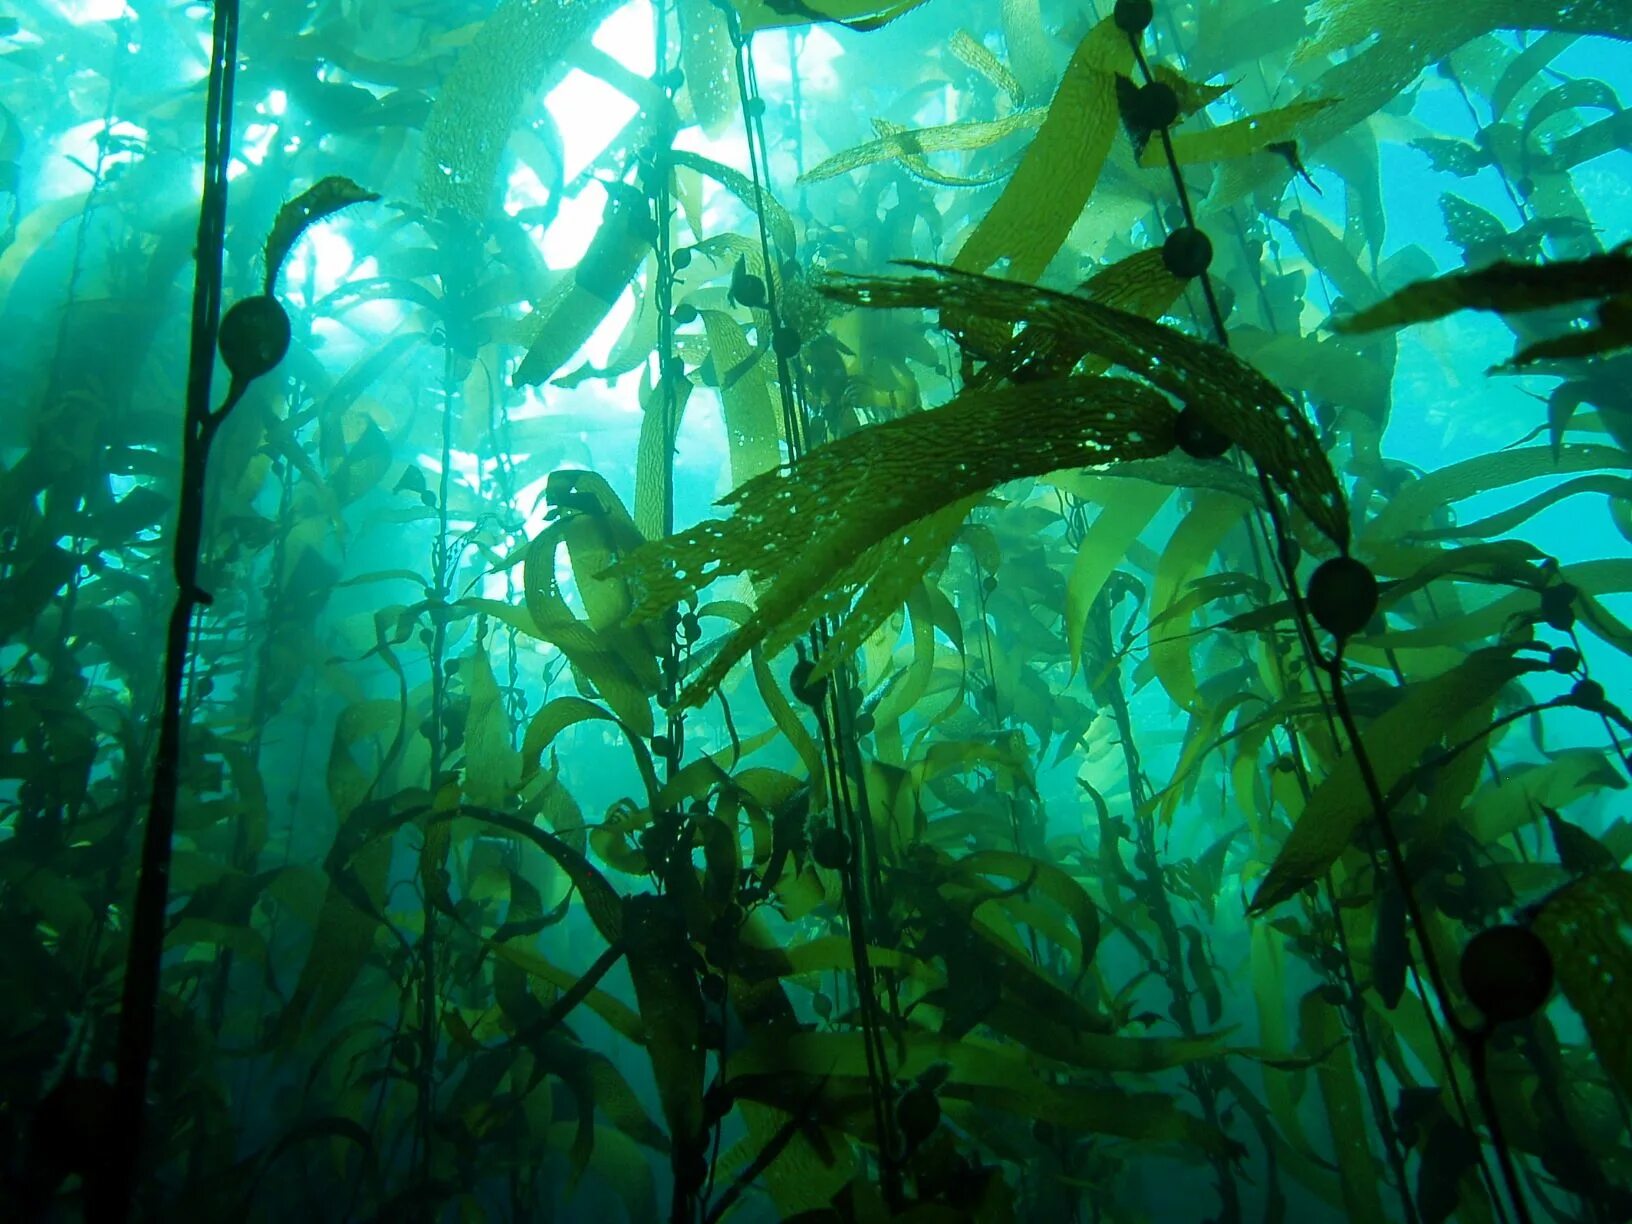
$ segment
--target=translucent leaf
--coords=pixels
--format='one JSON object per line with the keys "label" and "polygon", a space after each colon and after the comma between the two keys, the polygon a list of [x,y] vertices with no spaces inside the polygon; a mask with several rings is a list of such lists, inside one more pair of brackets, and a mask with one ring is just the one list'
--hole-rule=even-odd
{"label": "translucent leaf", "polygon": [[874,130],[882,140],[893,142],[898,148],[897,156],[905,170],[916,177],[931,184],[953,188],[974,188],[988,185],[1001,179],[1007,171],[1001,168],[994,168],[977,175],[957,175],[939,170],[929,163],[926,157],[916,150],[911,139],[901,138],[912,129],[876,117],[873,121]]}
{"label": "translucent leaf", "polygon": [[[1356,126],[1419,80],[1424,67],[1443,59],[1463,45],[1498,27],[1602,33],[1624,38],[1632,35],[1632,10],[1614,0],[1560,4],[1553,0],[1517,0],[1511,5],[1471,4],[1456,0],[1325,0],[1309,9],[1308,16],[1322,22],[1318,37],[1304,39],[1293,62],[1299,66],[1361,43],[1367,43],[1321,74],[1304,96],[1337,99],[1337,104],[1312,119],[1302,138],[1311,149]],[[1263,185],[1269,175],[1264,158],[1232,162],[1210,198],[1215,206]]]}
{"label": "translucent leaf", "polygon": [[1023,99],[1023,91],[1018,80],[994,53],[965,30],[961,29],[954,33],[948,42],[947,49],[953,56],[973,69],[1008,96],[1011,101],[1019,105]]}
{"label": "translucent leaf", "polygon": [[[1152,597],[1153,620],[1150,647],[1151,664],[1168,695],[1181,709],[1196,712],[1200,698],[1190,649],[1196,644],[1191,634],[1193,612],[1168,617],[1191,582],[1205,574],[1212,557],[1225,536],[1233,530],[1248,508],[1242,501],[1217,493],[1204,493],[1170,535],[1157,566]],[[1159,628],[1154,625],[1157,618],[1168,618]]]}
{"label": "translucent leaf", "polygon": [[1050,37],[1043,28],[1039,0],[1001,0],[1000,22],[1008,57],[1027,101],[1040,101],[1053,83],[1056,73]]}
{"label": "translucent leaf", "polygon": [[1366,529],[1368,541],[1396,539],[1414,531],[1432,512],[1475,495],[1528,480],[1604,468],[1632,469],[1632,457],[1618,447],[1583,444],[1566,444],[1556,449],[1540,446],[1490,452],[1440,468],[1402,487]]}
{"label": "translucent leaf", "polygon": [[[763,183],[756,189],[752,179],[735,168],[688,150],[674,149],[667,155],[672,164],[691,168],[717,181],[729,191],[751,212],[763,211],[769,233],[775,246],[784,256],[791,257],[796,249],[796,232],[792,216]],[[717,12],[707,0],[696,0],[704,7]],[[734,83],[731,96],[735,99]]]}
{"label": "translucent leaf", "polygon": [[465,721],[463,795],[467,800],[480,806],[498,808],[504,805],[519,773],[517,756],[511,745],[511,730],[502,695],[484,645],[478,647],[461,664],[470,708]]}
{"label": "translucent leaf", "polygon": [[1611,475],[1588,475],[1562,482],[1509,509],[1470,523],[1432,530],[1412,533],[1412,539],[1426,541],[1475,538],[1488,539],[1507,534],[1540,512],[1568,498],[1586,493],[1623,497],[1632,496],[1632,480]]}
{"label": "translucent leaf", "polygon": [[[567,992],[579,985],[581,974],[556,966],[538,953],[527,948],[525,939],[508,943],[490,942],[487,946],[488,953],[495,958],[546,984],[554,991]],[[598,1015],[614,1031],[626,1040],[639,1044],[644,1043],[645,1033],[638,1014],[622,1001],[599,989],[590,989],[583,995],[583,1005]]]}
{"label": "translucent leaf", "polygon": [[1017,280],[1038,279],[1079,218],[1101,172],[1119,125],[1115,80],[1132,70],[1132,52],[1127,37],[1106,17],[1085,36],[1074,53],[1042,125],[1003,192],[970,235],[955,257],[954,266],[965,271],[984,272],[1003,259],[1008,261],[1007,274]]}
{"label": "translucent leaf", "polygon": [[285,203],[280,209],[267,239],[265,251],[265,293],[272,294],[279,273],[290,250],[309,226],[352,204],[378,200],[380,196],[361,187],[351,180],[341,176],[329,176],[321,180],[300,195]]}
{"label": "translucent leaf", "polygon": [[399,727],[402,709],[396,701],[381,699],[355,702],[346,706],[335,720],[326,774],[327,788],[332,808],[339,819],[346,820],[368,795],[373,779],[356,761],[350,749],[360,741]]}
{"label": "translucent leaf", "polygon": [[566,728],[585,721],[605,721],[614,723],[622,730],[633,754],[639,775],[644,783],[650,805],[655,808],[659,787],[645,740],[650,737],[650,731],[638,734],[602,706],[581,697],[565,696],[548,701],[529,722],[524,738],[521,754],[526,778],[537,772],[541,755]]}
{"label": "translucent leaf", "polygon": [[1018,132],[1029,130],[1043,122],[1046,112],[1040,109],[1018,111],[997,120],[956,123],[924,128],[895,128],[880,138],[834,154],[801,176],[799,181],[804,184],[819,182],[876,162],[948,151],[965,151],[984,148]]}
{"label": "translucent leaf", "polygon": [[1485,784],[1473,798],[1463,824],[1481,845],[1492,845],[1534,822],[1541,811],[1562,808],[1599,791],[1626,789],[1626,782],[1601,750],[1583,747],[1563,750],[1544,763],[1515,763],[1503,771],[1500,781]]}
{"label": "translucent leaf", "polygon": [[600,228],[571,277],[556,286],[535,314],[527,352],[511,379],[515,387],[536,385],[550,379],[583,346],[614,306],[650,251],[654,232],[647,204],[633,190],[619,186],[609,192]]}
{"label": "translucent leaf", "polygon": [[494,203],[501,159],[508,137],[524,103],[535,94],[550,69],[561,60],[568,48],[620,5],[621,0],[503,0],[459,56],[432,105],[424,130],[424,160],[420,183],[421,199],[433,213],[447,207],[473,220],[482,220]]}
{"label": "translucent leaf", "polygon": [[622,898],[599,871],[576,849],[560,838],[535,825],[528,819],[502,812],[465,806],[455,813],[437,817],[441,820],[452,820],[454,816],[478,821],[507,831],[530,842],[553,859],[578,890],[587,916],[608,945],[615,948],[622,940],[625,914]]}
{"label": "translucent leaf", "polygon": [[[753,620],[730,638],[681,696],[681,705],[697,705],[756,642],[785,645],[819,613],[834,586],[860,587],[873,578],[891,550],[873,551],[926,518],[1011,478],[1161,453],[1171,449],[1174,414],[1163,397],[1127,379],[1074,379],[965,393],[945,406],[865,429],[751,481],[725,499],[738,508],[730,521],[712,520],[635,552],[618,568],[640,594],[632,619],[652,618],[727,573],[746,573],[764,588]],[[948,545],[957,528],[939,520],[932,533]]]}
{"label": "translucent leaf", "polygon": [[[1289,1073],[1268,1069],[1263,1074],[1265,1100],[1287,1142],[1283,1159],[1290,1155],[1289,1171],[1333,1207],[1341,1207],[1341,1191],[1325,1160],[1317,1157],[1305,1133],[1299,1105],[1304,1079]],[[1291,1041],[1283,936],[1265,923],[1250,924],[1250,981],[1258,1018],[1260,1041],[1269,1048],[1290,1049]]]}
{"label": "translucent leaf", "polygon": [[[1076,292],[1098,303],[1152,320],[1167,312],[1182,293],[1187,282],[1167,271],[1160,248],[1147,248],[1098,269]],[[1026,381],[1065,376],[1083,362],[1082,374],[1102,374],[1110,363],[1101,357],[1086,361],[1090,346],[1081,339],[1048,327],[1023,327],[1004,352],[980,370],[968,385],[984,385],[1002,378],[1018,378],[1022,370]]]}
{"label": "translucent leaf", "polygon": [[1493,120],[1499,121],[1524,87],[1555,58],[1576,41],[1569,35],[1550,33],[1534,40],[1508,64],[1490,95],[1490,104]]}
{"label": "translucent leaf", "polygon": [[1625,293],[1632,288],[1632,244],[1623,244],[1611,252],[1539,265],[1500,262],[1475,271],[1460,271],[1410,285],[1377,304],[1332,324],[1341,333],[1367,332],[1434,319],[1465,309],[1512,313],[1547,308],[1585,299]]}
{"label": "translucent leaf", "polygon": [[[632,550],[642,537],[603,479],[593,473],[577,471],[552,474],[550,496],[560,516],[528,543],[522,554],[527,620],[508,621],[560,649],[582,681],[587,682],[637,736],[648,737],[653,733],[650,697],[660,686],[654,626],[631,628],[621,624],[631,603],[628,588],[621,579],[604,577],[599,573],[611,560]],[[574,565],[574,574],[589,620],[579,618],[566,603],[557,573],[557,551],[565,542]]]}
{"label": "translucent leaf", "polygon": [[1567,886],[1547,899],[1535,920],[1534,929],[1551,951],[1559,985],[1582,1019],[1602,1065],[1623,1093],[1632,1093],[1632,1028],[1626,1021],[1632,1013],[1632,873],[1618,870],[1595,873]]}
{"label": "translucent leaf", "polygon": [[1121,564],[1139,535],[1171,497],[1172,490],[1164,486],[1135,482],[1126,489],[1126,494],[1106,499],[1104,506],[1082,538],[1067,584],[1066,601],[1066,631],[1073,671],[1081,664],[1083,642],[1089,611],[1114,569]]}
{"label": "translucent leaf", "polygon": [[1623,110],[1558,141],[1552,151],[1551,161],[1561,171],[1572,169],[1583,162],[1632,145],[1632,108]]}
{"label": "translucent leaf", "polygon": [[1152,74],[1155,79],[1171,87],[1176,94],[1181,116],[1188,116],[1204,108],[1228,93],[1234,88],[1233,84],[1210,85],[1189,79],[1164,63],[1158,63],[1152,66]]}
{"label": "translucent leaf", "polygon": [[721,394],[732,484],[734,488],[777,466],[781,460],[779,421],[762,366],[758,363],[748,364],[755,354],[740,323],[724,311],[708,310],[700,312],[716,371],[742,370],[741,374],[722,387]]}
{"label": "translucent leaf", "polygon": [[[1461,714],[1496,695],[1503,686],[1522,675],[1546,668],[1541,661],[1515,658],[1502,649],[1478,650],[1453,670],[1407,688],[1395,705],[1363,730],[1362,735],[1379,784],[1385,797]],[[1248,912],[1261,913],[1286,900],[1323,876],[1347,848],[1374,810],[1352,752],[1341,758],[1310,796],[1291,833],[1254,896]]]}
{"label": "translucent leaf", "polygon": [[[658,343],[660,322],[655,293],[645,290],[638,273],[629,285],[635,306],[608,355],[604,366],[598,367],[586,360],[569,372],[555,376],[551,385],[571,389],[592,378],[613,384],[622,376],[647,364]],[[470,434],[469,449],[476,450],[482,446],[492,419],[488,412],[473,413],[468,405],[472,402],[468,397],[463,424]],[[496,353],[493,359],[494,368],[502,363]],[[478,367],[478,371],[486,376],[487,372]]]}
{"label": "translucent leaf", "polygon": [[1603,82],[1589,78],[1580,78],[1567,81],[1549,90],[1526,112],[1522,127],[1522,142],[1530,147],[1534,132],[1555,115],[1578,109],[1606,110],[1617,114],[1621,109],[1615,91]]}
{"label": "translucent leaf", "polygon": [[1340,1015],[1334,1007],[1326,1002],[1320,989],[1305,994],[1300,1007],[1302,1043],[1305,1049],[1327,1051],[1317,1067],[1316,1076],[1326,1111],[1342,1189],[1346,1218],[1364,1224],[1380,1224],[1387,1219],[1378,1189],[1382,1180],[1371,1150],[1366,1113],[1350,1043]]}
{"label": "translucent leaf", "polygon": [[655,387],[642,384],[641,397],[643,412],[636,453],[634,510],[633,521],[642,537],[656,538],[666,533],[673,502],[675,440],[680,430],[693,385],[690,380],[664,371]]}
{"label": "translucent leaf", "polygon": [[[1309,119],[1336,104],[1330,99],[1311,99],[1239,119],[1207,130],[1191,132],[1179,131],[1170,136],[1174,157],[1182,165],[1216,161],[1264,152],[1268,146],[1290,140],[1297,136]],[[1166,153],[1160,141],[1151,141],[1140,154],[1140,164],[1148,167],[1166,164]]]}
{"label": "translucent leaf", "polygon": [[961,527],[979,500],[978,494],[961,499],[907,526],[866,551],[835,585],[840,590],[864,584],[862,592],[842,624],[831,635],[810,677],[819,681],[856,650],[890,617],[919,585],[926,571],[949,551]]}
{"label": "translucent leaf", "polygon": [[757,688],[775,725],[804,766],[811,785],[815,805],[819,808],[825,803],[827,778],[822,757],[814,739],[796,714],[765,660],[764,651],[757,648],[751,652],[751,663]]}
{"label": "translucent leaf", "polygon": [[725,12],[709,0],[679,0],[678,15],[681,39],[681,58],[686,89],[697,123],[711,140],[720,138],[736,116],[738,99],[735,74],[736,54]]}
{"label": "translucent leaf", "polygon": [[862,32],[880,28],[921,4],[925,0],[731,0],[739,14],[743,32],[749,35],[760,30],[832,22]]}
{"label": "translucent leaf", "polygon": [[1229,352],[1132,313],[1086,298],[914,261],[902,262],[937,273],[939,278],[835,278],[822,291],[839,300],[866,306],[936,308],[946,315],[1004,320],[1059,334],[1061,345],[1075,345],[1134,371],[1196,410],[1203,421],[1241,446],[1331,540],[1346,548],[1349,535],[1347,508],[1337,479],[1314,431],[1287,395],[1252,367]]}

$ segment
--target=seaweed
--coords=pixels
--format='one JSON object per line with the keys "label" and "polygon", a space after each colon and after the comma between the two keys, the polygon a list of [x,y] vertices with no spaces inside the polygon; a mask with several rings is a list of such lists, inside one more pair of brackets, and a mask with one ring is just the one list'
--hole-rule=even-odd
{"label": "seaweed", "polygon": [[1629,1219],[1626,994],[1632,451],[1624,203],[1626,6],[1601,1],[1127,0],[1095,6],[817,2],[323,4],[304,12],[27,6],[0,20],[0,308],[7,324],[0,467],[0,1198],[22,1218],[1203,1219]]}

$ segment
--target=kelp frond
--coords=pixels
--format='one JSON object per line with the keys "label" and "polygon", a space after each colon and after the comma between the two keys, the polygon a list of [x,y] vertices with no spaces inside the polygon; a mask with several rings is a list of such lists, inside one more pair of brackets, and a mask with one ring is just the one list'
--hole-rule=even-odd
{"label": "kelp frond", "polygon": [[353,204],[380,200],[380,194],[365,189],[344,176],[331,175],[320,180],[298,196],[288,201],[280,208],[266,242],[264,291],[270,295],[274,290],[278,276],[292,248],[310,226]]}
{"label": "kelp frond", "polygon": [[821,291],[839,300],[862,306],[926,308],[1005,321],[1059,334],[1062,346],[1097,354],[1143,377],[1193,410],[1204,423],[1239,445],[1327,537],[1345,551],[1349,540],[1348,515],[1342,490],[1313,430],[1287,394],[1251,366],[1223,348],[1193,338],[1161,324],[1089,298],[917,261],[902,261],[935,276],[902,278],[846,277],[831,279]]}
{"label": "kelp frond", "polygon": [[1534,264],[1501,261],[1473,271],[1464,270],[1411,283],[1378,303],[1334,323],[1334,329],[1343,333],[1361,333],[1433,320],[1467,309],[1506,313],[1517,313],[1554,307],[1588,299],[1612,297],[1632,292],[1632,243],[1623,243],[1612,251],[1580,259]]}
{"label": "kelp frond", "polygon": [[581,4],[559,0],[503,0],[461,52],[430,111],[425,124],[420,192],[422,202],[432,213],[448,209],[474,220],[484,217],[493,200],[507,137],[524,103],[571,44],[586,35],[616,6],[613,0],[587,0]]}
{"label": "kelp frond", "polygon": [[1467,308],[1506,314],[1540,310],[1599,298],[1595,327],[1532,343],[1516,352],[1508,364],[1514,368],[1542,360],[1593,356],[1632,347],[1632,243],[1624,243],[1611,251],[1582,258],[1541,264],[1501,261],[1477,270],[1465,270],[1415,282],[1366,309],[1333,324],[1340,333],[1361,333],[1438,319]]}
{"label": "kelp frond", "polygon": [[873,426],[751,480],[722,501],[737,508],[730,520],[712,520],[633,552],[616,567],[637,593],[631,621],[654,618],[725,574],[745,574],[762,587],[758,609],[680,695],[680,706],[700,705],[737,661],[762,642],[772,651],[784,647],[821,615],[851,610],[821,664],[829,669],[887,618],[901,594],[941,555],[974,498],[1002,482],[1049,471],[1163,455],[1174,447],[1176,413],[1164,397],[1132,379],[1081,377],[968,392],[940,408]]}

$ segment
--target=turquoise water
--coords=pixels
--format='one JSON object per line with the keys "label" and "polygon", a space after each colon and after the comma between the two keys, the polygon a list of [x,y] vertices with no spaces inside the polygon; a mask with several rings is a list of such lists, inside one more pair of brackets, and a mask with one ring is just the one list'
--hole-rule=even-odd
{"label": "turquoise water", "polygon": [[[986,2],[242,4],[27,3],[0,14],[0,992],[0,1203],[17,1219],[1608,1221],[1631,1219],[1627,767],[1632,515],[1627,388],[1630,20],[1615,3],[1156,0],[1148,30],[1135,3]],[[1581,352],[1503,369],[1525,346],[1564,338]],[[1386,301],[1407,314],[1365,332],[1350,321]]]}

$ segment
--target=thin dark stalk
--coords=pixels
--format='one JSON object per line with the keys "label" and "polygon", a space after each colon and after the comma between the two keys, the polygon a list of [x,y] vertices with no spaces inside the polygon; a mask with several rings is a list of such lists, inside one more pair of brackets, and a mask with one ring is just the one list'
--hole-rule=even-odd
{"label": "thin dark stalk", "polygon": [[[436,1087],[435,1066],[439,1034],[437,979],[436,913],[427,888],[422,903],[424,929],[418,946],[420,985],[418,1025],[419,1064],[416,1070],[416,1145],[421,1183],[428,1184],[431,1176]],[[443,605],[451,593],[456,562],[454,546],[449,539],[450,526],[448,505],[450,493],[455,400],[452,347],[444,346],[443,404],[438,502],[438,533],[433,553],[433,578],[437,605]],[[431,712],[430,777],[433,791],[440,786],[444,761],[447,639],[446,617],[436,615],[430,647]],[[438,860],[431,870],[442,871],[446,861]],[[428,844],[432,836],[428,827],[425,834]]]}
{"label": "thin dark stalk", "polygon": [[143,1147],[147,1091],[156,1035],[158,996],[181,761],[183,691],[194,610],[211,599],[198,587],[208,449],[220,424],[244,390],[236,378],[220,411],[212,412],[210,405],[221,297],[232,104],[239,16],[238,0],[218,0],[214,12],[211,62],[206,95],[205,170],[199,217],[184,430],[180,505],[173,547],[173,570],[178,588],[166,631],[160,725],[121,1002],[114,1107],[116,1120],[109,1132],[116,1137],[102,1184],[89,1187],[88,1219],[122,1222],[132,1213]]}
{"label": "thin dark stalk", "polygon": [[[1301,635],[1312,659],[1319,660],[1331,679],[1332,701],[1351,747],[1404,899],[1411,926],[1416,930],[1423,960],[1442,1016],[1469,1051],[1470,1062],[1484,1104],[1489,1092],[1484,1080],[1482,1051],[1474,1048],[1475,1033],[1462,1023],[1454,1012],[1426,921],[1405,867],[1402,847],[1388,812],[1388,805],[1347,701],[1342,666],[1342,638],[1333,657],[1325,660],[1314,645],[1308,610],[1296,583],[1295,564],[1289,548],[1290,535],[1266,474],[1260,469],[1258,474],[1278,545],[1283,581],[1292,600]],[[1493,1116],[1487,1116],[1492,1142],[1497,1151],[1507,1189],[1520,1224],[1530,1224],[1530,1214],[1499,1121]],[[1186,223],[1194,226],[1194,215],[1166,127],[1159,130],[1166,158]],[[1202,272],[1202,285],[1213,327],[1220,346],[1228,348],[1228,336],[1221,310],[1206,271]],[[1146,82],[1154,80],[1138,38],[1130,34],[1130,44]],[[1454,1084],[1454,1071],[1447,1057],[1446,1072]]]}
{"label": "thin dark stalk", "polygon": [[[1171,1016],[1188,1038],[1198,1033],[1185,974],[1182,941],[1162,875],[1155,842],[1154,817],[1138,819],[1134,861],[1142,878],[1134,890],[1155,923],[1161,944],[1160,972],[1172,998]],[[1132,718],[1121,685],[1121,664],[1112,661],[1107,677],[1095,689],[1096,697],[1102,694],[1109,701],[1121,744],[1132,806],[1136,813],[1147,805],[1149,794],[1133,730]],[[1184,1068],[1188,1085],[1210,1129],[1222,1132],[1221,1112],[1215,1088],[1207,1068],[1194,1062]],[[1212,1157],[1221,1203],[1220,1220],[1227,1223],[1242,1218],[1239,1194],[1228,1156],[1219,1154]],[[1097,606],[1107,644],[1110,640],[1109,614],[1103,595]]]}

